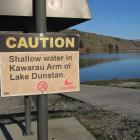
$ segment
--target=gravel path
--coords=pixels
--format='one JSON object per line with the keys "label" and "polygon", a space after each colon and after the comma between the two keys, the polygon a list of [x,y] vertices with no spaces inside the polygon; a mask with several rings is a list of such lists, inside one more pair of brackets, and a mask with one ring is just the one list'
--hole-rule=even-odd
{"label": "gravel path", "polygon": [[89,103],[94,106],[98,107],[118,113],[123,116],[138,120],[140,120],[140,91],[139,89],[121,88],[111,87],[103,86],[85,85],[81,85],[81,91],[78,93],[73,93],[63,94],[76,99]]}

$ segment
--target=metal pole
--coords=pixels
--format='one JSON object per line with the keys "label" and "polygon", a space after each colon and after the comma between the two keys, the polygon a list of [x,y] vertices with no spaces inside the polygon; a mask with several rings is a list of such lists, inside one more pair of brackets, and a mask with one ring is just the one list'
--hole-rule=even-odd
{"label": "metal pole", "polygon": [[38,140],[48,140],[48,121],[47,106],[47,95],[42,95],[38,96],[38,125],[37,123],[38,127],[37,125],[38,135]]}
{"label": "metal pole", "polygon": [[29,96],[25,96],[24,98],[25,106],[25,135],[28,135],[26,136],[31,135],[31,117],[30,104],[30,97]]}
{"label": "metal pole", "polygon": [[[37,98],[38,117],[37,128],[38,136],[38,140],[48,140],[48,120],[47,103],[47,95],[39,95]],[[36,32],[39,33],[45,33],[47,32],[46,23],[46,0],[35,0],[35,8],[36,24]]]}

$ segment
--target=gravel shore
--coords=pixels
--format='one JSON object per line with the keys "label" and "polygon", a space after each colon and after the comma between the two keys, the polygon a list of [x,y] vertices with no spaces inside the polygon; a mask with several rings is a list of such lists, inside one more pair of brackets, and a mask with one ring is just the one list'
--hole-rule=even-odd
{"label": "gravel shore", "polygon": [[[48,102],[49,110],[49,119],[56,118],[70,117],[72,116],[77,118],[98,140],[140,140],[140,122],[136,120],[132,120],[125,118],[120,115],[106,110],[102,110],[101,108],[98,108],[89,104],[76,100],[60,94],[52,94],[54,95],[49,95],[49,104]],[[22,97],[11,97],[9,98],[0,98],[0,115],[1,113],[0,119],[0,123],[14,123],[12,122],[13,120],[20,121],[24,121],[24,98]],[[32,119],[36,119],[36,108],[33,102],[31,104],[31,109],[33,112]],[[21,116],[18,114],[22,114]],[[11,118],[12,116],[12,119],[8,119]]]}

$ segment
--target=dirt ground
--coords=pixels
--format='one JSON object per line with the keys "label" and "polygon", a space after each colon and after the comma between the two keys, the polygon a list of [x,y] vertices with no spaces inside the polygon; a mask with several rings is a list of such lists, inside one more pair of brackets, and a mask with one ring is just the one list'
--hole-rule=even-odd
{"label": "dirt ground", "polygon": [[[56,94],[52,95],[49,95],[49,104],[48,102],[49,110],[49,119],[56,118],[63,118],[72,116],[77,118],[97,139],[98,140],[140,140],[140,122],[135,120],[130,120],[121,116],[118,114],[98,108],[89,104],[76,100],[60,94]],[[6,115],[1,115],[0,118],[0,125],[4,123],[11,123],[19,121],[24,121],[24,113],[22,113],[24,109],[24,102],[23,98],[19,97],[21,98],[14,98],[16,99],[16,103],[14,105],[14,112],[16,113],[11,112]],[[35,120],[37,115],[36,111],[36,107],[32,104],[32,111],[33,109],[32,115],[32,119]],[[11,107],[9,106],[9,108],[2,108],[5,112],[10,110],[10,108],[12,109],[12,104]],[[17,106],[17,111],[16,109]],[[21,111],[20,109],[21,106]],[[10,104],[10,100],[9,103]]]}
{"label": "dirt ground", "polygon": [[53,99],[50,103],[50,116],[51,118],[56,117],[60,117],[75,116],[98,140],[140,140],[140,122],[139,122],[135,120],[130,120],[121,116],[121,115],[114,113],[109,111],[103,110],[100,108],[96,108],[95,106],[91,106],[91,105],[74,99],[66,97],[66,96],[57,95],[55,96],[59,96],[59,101],[55,104],[52,105],[53,101]]}

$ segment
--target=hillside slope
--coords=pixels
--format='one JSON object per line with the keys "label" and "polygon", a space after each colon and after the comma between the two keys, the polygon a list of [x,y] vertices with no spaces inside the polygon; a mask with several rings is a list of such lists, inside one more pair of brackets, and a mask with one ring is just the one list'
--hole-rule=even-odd
{"label": "hillside slope", "polygon": [[85,53],[102,52],[117,52],[119,49],[119,52],[140,52],[140,41],[134,40],[129,40],[118,38],[108,36],[100,35],[93,33],[83,32],[76,30],[67,30],[63,31],[64,33],[79,34],[81,39],[80,50],[81,53]]}

